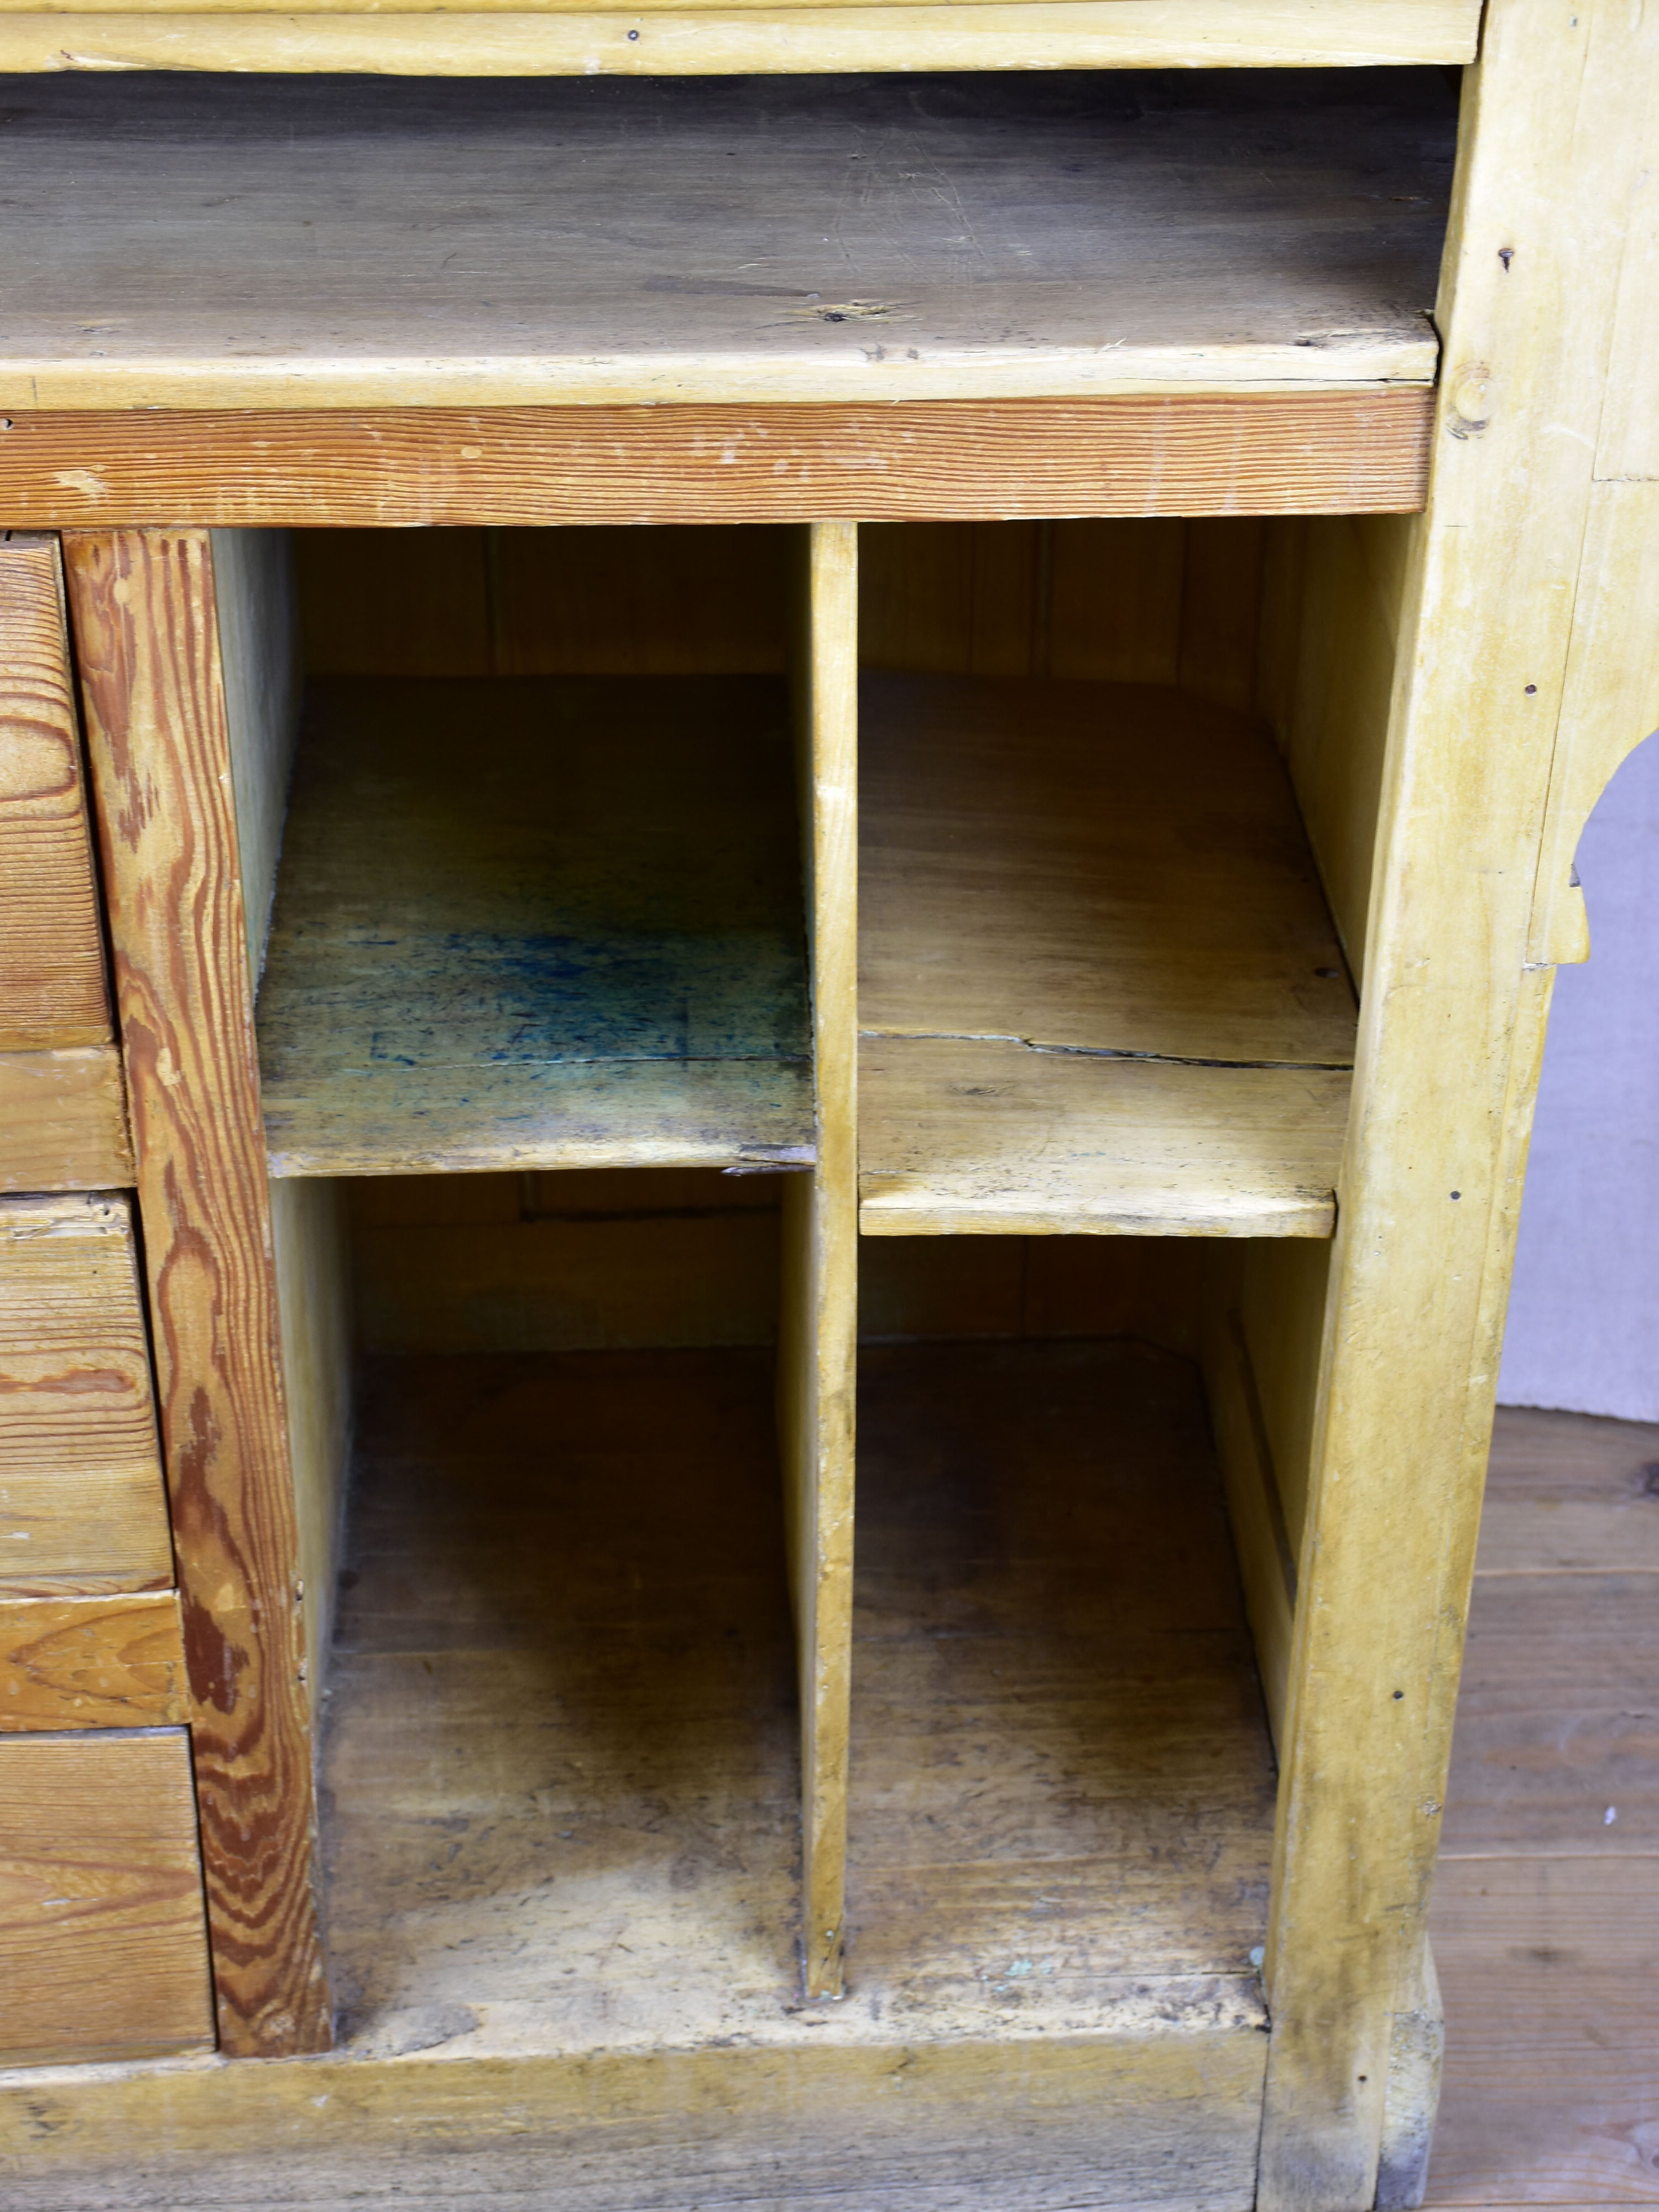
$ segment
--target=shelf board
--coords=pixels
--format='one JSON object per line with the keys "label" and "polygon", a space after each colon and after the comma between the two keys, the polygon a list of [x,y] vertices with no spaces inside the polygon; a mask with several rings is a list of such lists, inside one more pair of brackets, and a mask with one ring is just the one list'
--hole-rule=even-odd
{"label": "shelf board", "polygon": [[1352,991],[1283,767],[1267,732],[1247,716],[1168,689],[1085,683],[868,675],[861,700],[860,1219],[865,1234],[1097,1232],[1316,1236],[1330,1234],[1358,1020]]}
{"label": "shelf board", "polygon": [[783,685],[768,678],[331,679],[311,687],[257,1014],[266,1134],[273,1174],[329,1176],[516,1168],[807,1164],[814,1148],[799,853]]}
{"label": "shelf board", "polygon": [[1437,73],[1330,70],[534,81],[67,73],[14,82],[0,167],[9,217],[0,258],[0,405],[9,410],[155,407],[264,409],[921,400],[1426,387],[1436,372],[1433,305],[1455,130],[1455,96]]}
{"label": "shelf board", "polygon": [[428,2045],[482,2061],[537,2051],[664,2054],[964,2047],[1017,2041],[1038,2069],[1049,2042],[1260,2044],[1266,2014],[1250,1954],[1265,1936],[1273,1771],[1199,1383],[1184,1362],[1121,1341],[990,1346],[979,1341],[866,1354],[854,1667],[848,1996],[805,2008],[797,1996],[798,1714],[766,1351],[623,1352],[375,1361],[366,1374],[325,1757],[331,1942],[353,2011],[340,2063]]}
{"label": "shelf board", "polygon": [[0,0],[0,70],[62,70],[68,51],[79,69],[407,73],[421,76],[693,75],[865,70],[1205,67],[1465,64],[1476,58],[1480,0],[1255,0],[1245,8],[1237,0],[975,0],[975,4],[792,4],[792,0],[731,0],[726,7],[688,8],[679,0],[643,0],[629,14],[578,0],[556,11],[526,9],[520,0],[479,0],[441,9],[428,0],[391,15],[318,4],[313,0],[278,16],[258,0],[179,7],[178,0],[139,0],[123,9],[78,0],[50,12]]}

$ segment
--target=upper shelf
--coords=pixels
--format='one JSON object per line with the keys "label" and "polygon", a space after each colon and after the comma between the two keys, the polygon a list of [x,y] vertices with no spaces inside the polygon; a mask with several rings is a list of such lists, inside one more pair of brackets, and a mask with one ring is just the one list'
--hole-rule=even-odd
{"label": "upper shelf", "polygon": [[792,0],[727,0],[713,7],[645,0],[618,14],[601,0],[568,0],[559,9],[528,9],[517,0],[404,0],[392,14],[304,0],[273,14],[265,0],[211,0],[191,8],[175,0],[134,0],[115,11],[94,0],[62,0],[50,11],[0,0],[0,69],[9,72],[156,69],[281,72],[351,71],[432,76],[719,75],[888,70],[1312,66],[1467,63],[1475,58],[1481,0],[990,0],[990,4],[792,3]]}
{"label": "upper shelf", "polygon": [[860,1193],[865,1233],[1021,1233],[1085,1230],[1201,1235],[1329,1235],[1354,1051],[1355,1000],[1285,774],[1267,732],[1248,717],[1171,690],[1091,683],[867,676],[861,690]]}
{"label": "upper shelf", "polygon": [[638,1165],[805,1164],[814,1150],[799,866],[783,685],[764,677],[445,680],[329,679],[313,684],[288,821],[258,1016],[264,1109],[272,1172],[280,1176]]}
{"label": "upper shelf", "polygon": [[268,409],[1048,398],[1139,392],[1354,392],[1431,383],[1437,354],[1431,323],[1455,135],[1455,93],[1440,71],[1340,71],[507,82],[102,76],[14,80],[0,144],[0,407]]}

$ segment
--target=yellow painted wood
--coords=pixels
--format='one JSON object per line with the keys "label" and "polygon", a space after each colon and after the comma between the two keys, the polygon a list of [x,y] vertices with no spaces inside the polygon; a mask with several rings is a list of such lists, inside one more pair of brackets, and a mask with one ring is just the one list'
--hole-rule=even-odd
{"label": "yellow painted wood", "polygon": [[1393,2015],[1416,1974],[1439,1820],[1512,1237],[1550,983],[1529,961],[1534,874],[1558,731],[1572,696],[1573,607],[1591,507],[1601,395],[1612,343],[1625,219],[1640,173],[1644,116],[1659,94],[1659,19],[1600,0],[1569,14],[1537,0],[1492,0],[1467,98],[1440,321],[1447,361],[1429,509],[1413,534],[1385,770],[1352,1113],[1342,1177],[1293,1648],[1267,1971],[1274,2017],[1258,2203],[1271,2212],[1364,2212],[1376,2195]]}
{"label": "yellow painted wood", "polygon": [[811,1174],[789,1177],[784,1188],[779,1398],[787,1544],[800,1674],[805,1990],[808,1997],[836,1996],[842,1986],[852,1623],[857,1310],[858,532],[854,525],[821,522],[806,532],[792,672],[799,801],[802,819],[811,961],[816,1164]]}
{"label": "yellow painted wood", "polygon": [[[1433,71],[1375,94],[1369,71],[1262,81],[1202,71],[1156,88],[1032,71],[1029,63],[917,106],[902,75],[837,76],[830,89],[778,77],[591,86],[435,80],[386,88],[368,104],[344,82],[302,88],[124,72],[39,85],[8,127],[1,167],[18,255],[0,364],[0,404],[11,410],[164,408],[260,410],[803,403],[1374,390],[1431,383],[1438,350],[1428,316],[1455,118],[1447,87]],[[258,267],[258,343],[240,307],[250,264]],[[1241,128],[1265,149],[1246,164],[1232,150]],[[206,18],[225,33],[261,19]]]}
{"label": "yellow painted wood", "polygon": [[83,11],[0,10],[0,69],[11,71],[118,69],[371,72],[424,76],[710,74],[889,70],[1309,66],[1470,61],[1474,54],[1480,15],[1476,0],[1285,0],[1247,6],[1227,0],[984,0],[974,6],[866,4],[794,7],[775,0],[738,0],[723,10],[646,3],[631,15],[575,9],[543,14],[487,0],[483,9],[340,12],[308,1],[277,15],[234,0],[230,9]]}

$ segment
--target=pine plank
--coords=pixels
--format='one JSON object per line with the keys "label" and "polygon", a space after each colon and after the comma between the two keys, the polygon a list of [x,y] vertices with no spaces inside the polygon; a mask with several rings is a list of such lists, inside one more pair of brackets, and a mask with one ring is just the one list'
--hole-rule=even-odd
{"label": "pine plank", "polygon": [[122,1193],[0,1199],[0,1596],[28,1597],[155,1589],[172,1580],[172,1551],[130,1202]]}
{"label": "pine plank", "polygon": [[4,434],[9,513],[46,526],[141,524],[169,516],[219,527],[724,524],[842,520],[1334,513],[1417,510],[1425,493],[1432,394],[1409,386],[1381,392],[1115,396],[1094,399],[778,405],[320,410],[307,402],[276,411],[179,409],[146,410],[142,441],[123,410],[15,413]]}
{"label": "pine plank", "polygon": [[57,546],[51,538],[0,532],[0,1052],[106,1044],[112,1031]]}
{"label": "pine plank", "polygon": [[860,70],[1302,66],[1467,62],[1474,58],[1480,17],[1474,0],[1287,0],[1243,9],[1233,0],[1015,0],[1015,4],[870,6],[861,0],[818,7],[733,0],[728,10],[688,9],[653,0],[633,15],[586,12],[592,0],[574,0],[579,12],[459,10],[452,12],[245,14],[235,0],[228,10],[75,14],[69,31],[49,13],[0,13],[0,67],[9,71],[121,69],[488,75],[714,74]]}
{"label": "pine plank", "polygon": [[1456,121],[1449,88],[1437,72],[1079,76],[1032,70],[932,80],[914,75],[553,82],[382,80],[370,94],[329,78],[64,72],[18,93],[0,159],[9,215],[0,270],[9,305],[0,362],[0,405],[10,409],[814,402],[1068,396],[1117,390],[1427,386],[1434,376],[1433,295]]}
{"label": "pine plank", "polygon": [[188,1740],[181,1729],[123,1734],[14,1737],[0,1742],[0,1976],[6,1991],[0,2060],[15,2066],[212,2048],[213,2032]]}
{"label": "pine plank", "polygon": [[1476,1580],[1521,1573],[1616,1575],[1659,1572],[1659,1425],[1528,1408],[1501,1407],[1497,1410],[1476,1563]]}
{"label": "pine plank", "polygon": [[797,804],[802,823],[811,983],[815,1161],[811,1174],[790,1178],[782,1194],[778,1413],[791,1592],[796,1631],[801,1721],[803,1869],[803,1992],[808,1999],[837,1996],[842,1989],[852,1617],[858,1301],[857,975],[859,716],[858,530],[848,523],[813,524],[799,550],[792,684]]}
{"label": "pine plank", "polygon": [[133,1162],[120,1053],[113,1043],[0,1053],[0,1191],[24,1193],[107,1189],[132,1182]]}
{"label": "pine plank", "polygon": [[781,684],[765,678],[501,679],[481,683],[336,679],[314,685],[291,806],[258,1019],[266,1136],[276,1175],[811,1162],[814,1144],[798,856]]}
{"label": "pine plank", "polygon": [[137,1139],[138,1190],[179,1586],[186,1614],[192,1743],[221,2048],[243,2055],[314,2050],[330,2040],[312,1869],[312,1756],[302,1659],[303,1618],[253,1034],[248,952],[210,546],[204,532],[161,532],[72,536],[65,556]]}
{"label": "pine plank", "polygon": [[1266,734],[1246,717],[1169,690],[1099,684],[868,676],[863,690],[860,1222],[868,1233],[1032,1233],[1073,1229],[1154,1234],[1329,1235],[1352,1050],[1355,1004],[1280,763]]}
{"label": "pine plank", "polygon": [[180,1725],[187,1719],[180,1617],[176,1593],[165,1591],[118,1596],[0,1598],[0,1730],[8,1733]]}

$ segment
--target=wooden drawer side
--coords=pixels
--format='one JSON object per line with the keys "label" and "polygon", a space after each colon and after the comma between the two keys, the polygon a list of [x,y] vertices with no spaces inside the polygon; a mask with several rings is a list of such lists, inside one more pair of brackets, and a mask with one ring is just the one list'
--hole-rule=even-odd
{"label": "wooden drawer side", "polygon": [[173,1580],[172,1550],[157,1438],[149,1360],[129,1200],[117,1192],[0,1199],[0,1597],[58,1597],[161,1589]]}
{"label": "wooden drawer side", "polygon": [[189,1742],[183,1729],[15,1738],[0,1744],[0,1985],[6,1992],[0,2033],[0,2064],[137,2057],[212,2047],[213,2025]]}

